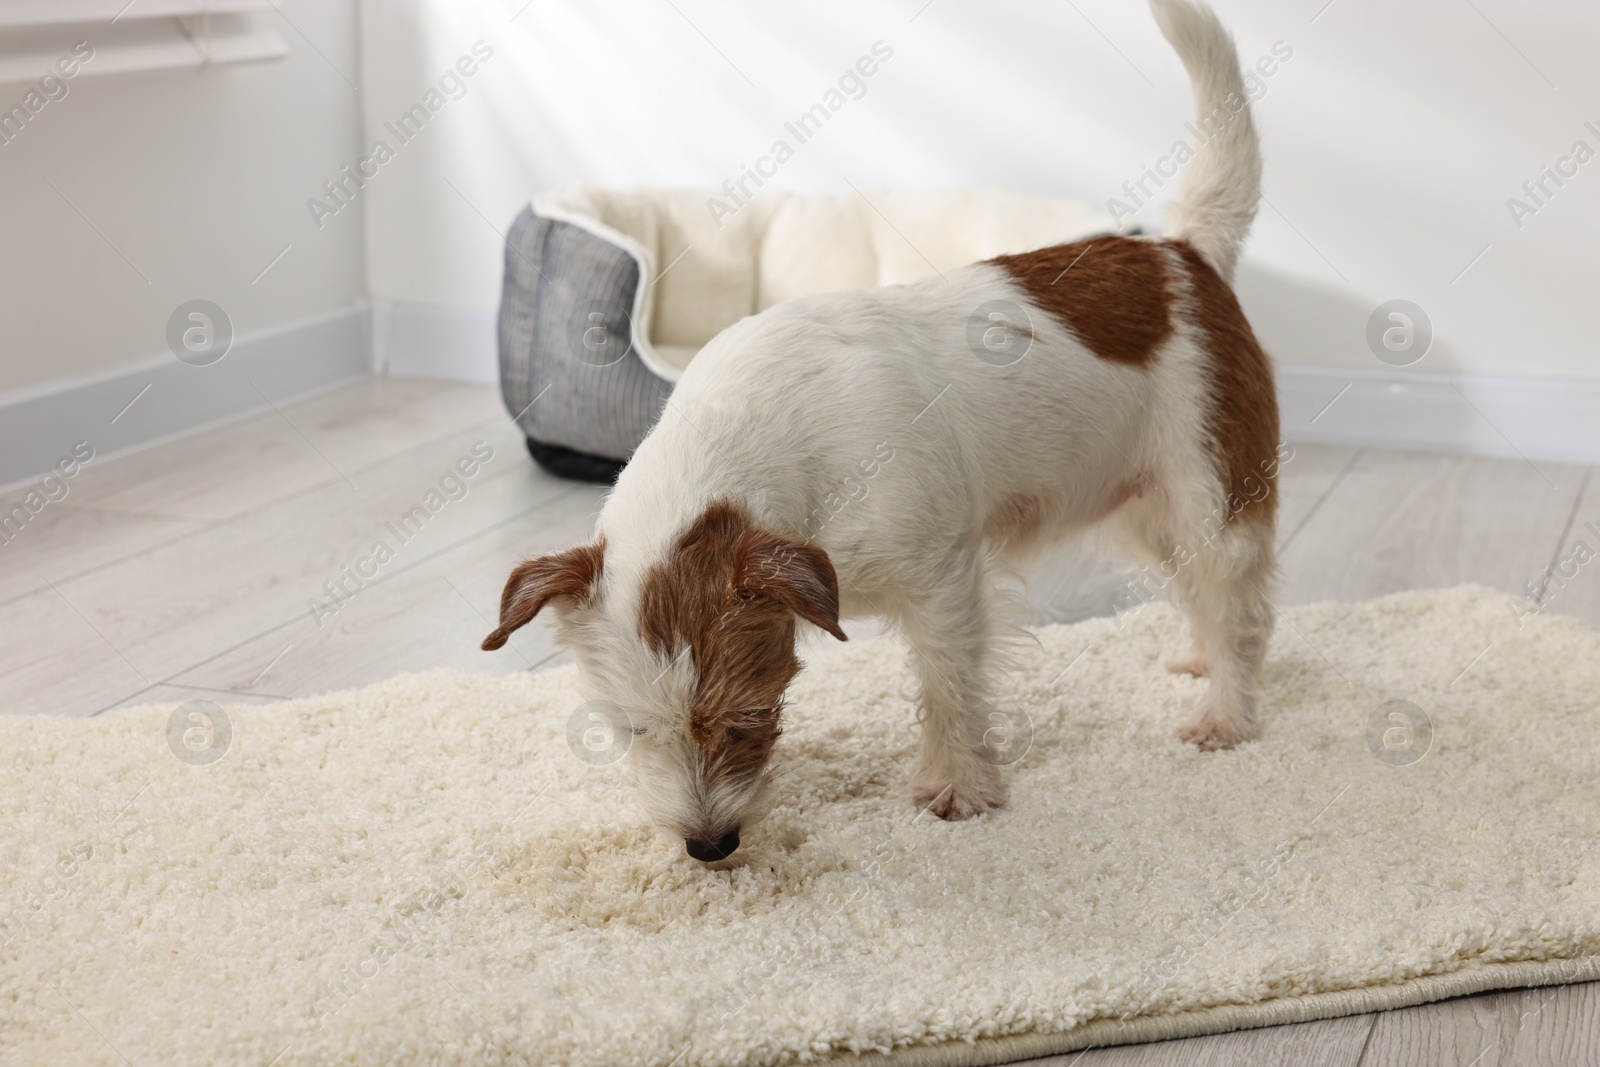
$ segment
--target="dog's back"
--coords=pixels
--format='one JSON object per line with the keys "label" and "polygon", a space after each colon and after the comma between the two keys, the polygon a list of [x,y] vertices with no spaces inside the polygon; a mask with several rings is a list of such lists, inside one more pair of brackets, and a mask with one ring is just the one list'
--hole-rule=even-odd
{"label": "dog's back", "polygon": [[872,610],[851,593],[903,581],[954,538],[976,533],[1003,548],[1024,549],[1104,516],[1153,488],[1158,473],[1188,512],[1228,511],[1230,495],[1252,513],[1271,511],[1276,501],[1258,489],[1278,442],[1271,368],[1227,285],[1257,204],[1261,156],[1231,39],[1209,9],[1183,0],[1153,0],[1157,20],[1191,75],[1201,126],[1212,136],[1185,165],[1166,240],[1111,236],[994,259],[904,286],[817,295],[787,302],[729,328],[699,354],[620,482],[607,516],[663,539],[692,521],[709,502],[731,495],[748,498],[758,519],[814,540],[833,555],[852,608]]}

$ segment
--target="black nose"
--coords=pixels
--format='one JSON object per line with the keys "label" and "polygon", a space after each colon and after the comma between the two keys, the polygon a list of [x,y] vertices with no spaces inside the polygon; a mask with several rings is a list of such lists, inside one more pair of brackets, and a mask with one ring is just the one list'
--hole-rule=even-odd
{"label": "black nose", "polygon": [[715,841],[692,839],[686,839],[686,851],[694,859],[708,863],[720,861],[733,854],[739,846],[740,840],[738,829],[736,828]]}

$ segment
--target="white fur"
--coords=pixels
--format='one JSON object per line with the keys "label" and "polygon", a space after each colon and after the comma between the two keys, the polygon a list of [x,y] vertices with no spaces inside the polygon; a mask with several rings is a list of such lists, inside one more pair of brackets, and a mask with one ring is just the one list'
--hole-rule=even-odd
{"label": "white fur", "polygon": [[[981,745],[999,627],[992,574],[995,561],[1101,521],[1141,559],[1158,563],[1227,508],[1205,422],[1209,389],[1203,340],[1183,322],[1147,368],[1099,359],[1051,316],[1030,311],[1031,349],[1004,368],[982,359],[969,340],[973,316],[990,301],[1032,307],[1003,269],[982,263],[895,287],[801,297],[739,322],[710,341],[685,371],[659,422],[623,472],[598,521],[606,546],[603,578],[588,605],[563,614],[590,693],[623,705],[643,731],[632,755],[646,805],[658,819],[688,837],[748,823],[757,795],[717,795],[698,780],[686,719],[694,664],[668,661],[646,650],[636,620],[645,571],[664,557],[675,536],[719,498],[738,500],[760,524],[823,547],[838,573],[843,615],[884,615],[912,645],[924,735],[914,797],[944,817],[965,818],[1003,800],[1003,781]],[[1263,590],[1272,566],[1270,529],[1229,527],[1173,581],[1191,617],[1201,664],[1213,681],[1186,736],[1202,744],[1231,744],[1252,732],[1254,678],[1272,623]],[[1228,184],[1260,170],[1247,113],[1192,163],[1180,196],[1180,230],[1223,273],[1231,270],[1257,194]],[[1227,36],[1207,9],[1179,0],[1153,0],[1162,27],[1193,73],[1202,104],[1243,87]],[[1019,494],[1044,502],[1043,527],[1026,543],[1000,543],[985,528]],[[893,457],[867,478],[863,469],[887,447]],[[1187,278],[1170,248],[1172,278]],[[1107,504],[1128,497],[1107,519]]]}
{"label": "white fur", "polygon": [[1217,130],[1187,169],[1175,200],[1168,210],[1169,235],[1185,237],[1231,284],[1240,249],[1256,213],[1260,196],[1261,163],[1258,140],[1232,39],[1208,7],[1188,0],[1152,0],[1151,7],[1159,26],[1184,63],[1194,91],[1198,126]]}

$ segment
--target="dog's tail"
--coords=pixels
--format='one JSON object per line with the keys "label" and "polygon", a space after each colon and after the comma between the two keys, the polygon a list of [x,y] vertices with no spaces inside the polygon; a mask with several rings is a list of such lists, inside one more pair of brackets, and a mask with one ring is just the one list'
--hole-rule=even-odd
{"label": "dog's tail", "polygon": [[1258,140],[1233,40],[1209,7],[1195,0],[1150,0],[1152,11],[1163,34],[1180,57],[1190,77],[1196,102],[1198,135],[1206,140],[1195,146],[1196,154],[1185,170],[1176,199],[1168,208],[1168,236],[1186,240],[1229,282],[1258,205],[1261,164]]}

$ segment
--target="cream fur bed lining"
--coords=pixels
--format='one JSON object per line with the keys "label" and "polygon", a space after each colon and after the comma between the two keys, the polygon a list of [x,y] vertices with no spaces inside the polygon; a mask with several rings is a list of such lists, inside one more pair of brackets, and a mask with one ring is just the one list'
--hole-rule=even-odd
{"label": "cream fur bed lining", "polygon": [[639,264],[640,280],[631,311],[633,350],[653,373],[674,382],[702,345],[736,321],[788,299],[819,292],[899,284],[1000,254],[1026,251],[1117,229],[1107,213],[1092,205],[998,189],[908,191],[868,190],[836,195],[804,195],[768,188],[729,215],[708,210],[708,201],[738,202],[719,190],[613,189],[577,184],[536,196],[531,203],[536,214],[580,227],[625,250]]}
{"label": "cream fur bed lining", "polygon": [[620,763],[601,763],[604,740],[580,714],[571,671],[499,677],[436,671],[312,699],[258,707],[149,706],[89,720],[2,719],[0,1058],[21,1063],[399,1063],[768,1064],[824,1060],[956,1065],[1388,1008],[1484,989],[1600,978],[1600,804],[1596,804],[1600,636],[1572,620],[1532,617],[1520,631],[1503,595],[1464,588],[1294,609],[1278,628],[1265,677],[1265,736],[1233,753],[1197,753],[1172,736],[1202,683],[1159,670],[1187,639],[1170,609],[1037,631],[996,705],[1016,762],[1007,809],[961,825],[917,817],[901,797],[913,738],[903,651],[887,639],[816,650],[795,691],[776,806],[729,871],[703,869],[641,820]]}

